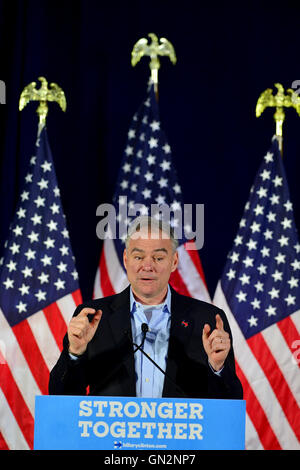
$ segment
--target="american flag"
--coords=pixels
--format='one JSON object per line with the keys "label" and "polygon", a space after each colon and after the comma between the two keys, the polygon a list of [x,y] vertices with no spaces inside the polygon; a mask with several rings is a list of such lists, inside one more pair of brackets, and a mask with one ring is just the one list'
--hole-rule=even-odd
{"label": "american flag", "polygon": [[44,128],[37,140],[35,152],[30,161],[24,184],[4,249],[4,255],[1,259],[0,276],[0,449],[9,449],[24,450],[33,448],[35,395],[48,394],[49,372],[56,362],[62,348],[62,339],[66,331],[67,325],[76,307],[81,301],[78,279],[62,205],[46,129]]}
{"label": "american flag", "polygon": [[250,192],[234,243],[215,293],[214,303],[225,311],[229,320],[233,335],[238,374],[243,386],[247,412],[246,427],[246,449],[300,449],[300,372],[299,368],[300,324],[300,248],[286,176],[279,150],[277,138],[273,137],[270,149],[264,157]]}
{"label": "american flag", "polygon": [[[117,218],[117,229],[116,234],[120,235],[115,239],[107,237],[104,241],[94,285],[94,297],[97,298],[117,293],[126,287],[128,283],[122,260],[126,230],[133,217],[128,216],[129,209],[135,204],[140,204],[140,212],[136,215],[151,215],[151,205],[168,205],[171,210],[173,229],[179,233],[179,215],[183,208],[182,191],[172,161],[171,150],[161,126],[158,106],[153,87],[150,83],[146,98],[134,116],[130,127],[113,201]],[[187,249],[195,242],[182,237],[178,250],[179,256],[179,265],[177,270],[171,275],[170,284],[180,293],[206,301],[210,300],[198,251]],[[182,235],[186,235],[191,228],[187,226],[182,231]]]}

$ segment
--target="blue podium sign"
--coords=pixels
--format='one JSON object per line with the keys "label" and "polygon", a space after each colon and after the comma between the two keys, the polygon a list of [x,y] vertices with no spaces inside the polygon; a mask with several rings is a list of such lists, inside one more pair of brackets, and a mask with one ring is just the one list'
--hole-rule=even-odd
{"label": "blue podium sign", "polygon": [[35,425],[34,450],[134,450],[139,449],[148,450],[210,450],[214,449],[223,450],[239,450],[245,448],[245,401],[239,400],[185,399],[166,398],[156,399],[150,398],[121,397],[37,396],[35,403]]}

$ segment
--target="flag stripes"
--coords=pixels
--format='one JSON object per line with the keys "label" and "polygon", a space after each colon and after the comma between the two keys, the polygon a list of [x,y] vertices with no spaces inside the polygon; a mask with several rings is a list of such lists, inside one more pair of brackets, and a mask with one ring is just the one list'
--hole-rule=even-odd
{"label": "flag stripes", "polygon": [[[299,438],[300,423],[299,418],[299,407],[296,402],[299,401],[299,385],[297,381],[289,387],[270,350],[264,337],[259,333],[246,341],[228,305],[219,281],[215,295],[217,305],[225,311],[231,328],[237,365],[237,373],[242,383],[247,404],[246,409],[262,445],[267,449],[300,449]],[[273,338],[278,330],[277,324],[268,327],[269,338]],[[247,443],[251,442],[252,436],[246,428]],[[294,372],[295,366],[290,357],[291,367]],[[281,387],[288,394],[283,397]],[[256,449],[260,445],[256,443],[252,449]],[[257,346],[260,351],[254,351]]]}
{"label": "flag stripes", "polygon": [[45,127],[39,135],[36,144],[35,153],[28,163],[28,172],[24,179],[23,186],[5,245],[3,256],[0,260],[0,341],[1,350],[0,379],[0,390],[2,398],[0,402],[0,447],[14,450],[33,449],[35,396],[48,393],[49,374],[59,356],[67,326],[76,307],[82,300],[70,241],[62,206],[51,152]]}

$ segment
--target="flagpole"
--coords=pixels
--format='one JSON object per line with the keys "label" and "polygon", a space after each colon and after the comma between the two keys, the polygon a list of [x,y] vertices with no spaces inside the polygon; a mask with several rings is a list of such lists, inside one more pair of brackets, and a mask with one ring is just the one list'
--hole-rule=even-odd
{"label": "flagpole", "polygon": [[153,82],[154,86],[155,95],[158,102],[158,73],[160,66],[160,61],[158,56],[168,56],[171,61],[175,66],[177,60],[174,48],[171,42],[164,38],[160,38],[159,41],[157,36],[153,33],[148,34],[152,42],[149,44],[147,38],[142,38],[137,41],[134,46],[132,50],[131,57],[131,63],[134,67],[140,60],[144,56],[149,56],[151,60],[150,61],[149,65],[151,72],[151,81]]}
{"label": "flagpole", "polygon": [[278,90],[276,95],[272,95],[272,89],[269,88],[262,92],[258,99],[256,106],[256,117],[258,117],[262,114],[266,107],[275,107],[276,110],[273,116],[276,124],[276,135],[279,145],[279,149],[282,157],[283,155],[283,123],[285,119],[284,107],[294,107],[300,117],[300,99],[294,90],[288,88],[286,91],[287,94],[284,94],[284,90],[283,86],[279,83],[275,83],[274,85]]}
{"label": "flagpole", "polygon": [[47,80],[43,77],[39,77],[41,84],[40,90],[36,88],[36,82],[32,82],[24,88],[20,96],[19,105],[19,110],[22,111],[27,104],[31,101],[39,101],[39,105],[36,111],[39,117],[38,130],[38,138],[42,130],[46,124],[46,120],[48,112],[48,101],[56,101],[64,112],[66,109],[66,100],[64,92],[57,84],[53,83],[50,84],[50,88],[48,88],[48,84]]}

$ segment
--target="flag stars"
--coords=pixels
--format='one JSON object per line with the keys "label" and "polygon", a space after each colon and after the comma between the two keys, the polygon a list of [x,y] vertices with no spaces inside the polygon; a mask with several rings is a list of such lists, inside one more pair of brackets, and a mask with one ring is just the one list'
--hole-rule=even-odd
{"label": "flag stars", "polygon": [[62,262],[61,261],[59,265],[57,265],[57,269],[58,269],[60,273],[67,272],[67,264]]}
{"label": "flag stars", "polygon": [[9,270],[9,272],[17,271],[16,270],[17,263],[11,260],[7,265],[6,265]]}
{"label": "flag stars", "polygon": [[57,229],[57,222],[53,221],[55,220],[50,220],[50,222],[46,224],[49,229],[50,232],[58,230]]}
{"label": "flag stars", "polygon": [[276,316],[276,307],[275,307],[271,305],[269,305],[269,307],[265,310],[269,317],[274,316]]}
{"label": "flag stars", "polygon": [[276,260],[277,264],[285,263],[285,257],[287,256],[281,253],[279,251],[278,254],[276,257],[273,258]]}
{"label": "flag stars", "polygon": [[22,192],[20,197],[21,197],[23,203],[25,200],[29,200],[29,193],[28,191],[24,191]]}
{"label": "flag stars", "polygon": [[40,188],[41,189],[39,190],[48,189],[48,180],[45,180],[43,177],[37,184]]}
{"label": "flag stars", "polygon": [[125,150],[125,152],[126,156],[130,156],[134,154],[133,153],[134,148],[131,146],[127,146]]}
{"label": "flag stars", "polygon": [[251,303],[252,306],[254,310],[256,309],[260,309],[260,305],[261,301],[256,298],[254,298],[254,299]]}
{"label": "flag stars", "polygon": [[153,178],[154,174],[148,171],[147,172],[144,176],[147,182],[149,182],[153,181]]}
{"label": "flag stars", "polygon": [[264,171],[260,174],[261,178],[265,181],[266,179],[270,179],[270,173],[272,173],[268,170],[264,169]]}
{"label": "flag stars", "polygon": [[46,291],[42,291],[40,288],[38,292],[34,294],[37,298],[37,299],[39,302],[47,300],[46,299]]}
{"label": "flag stars", "polygon": [[261,281],[257,281],[255,285],[254,286],[257,292],[263,292],[263,289],[264,285]]}
{"label": "flag stars", "polygon": [[166,154],[172,153],[171,152],[171,148],[169,144],[167,142],[162,148]]}
{"label": "flag stars", "polygon": [[121,188],[124,190],[128,188],[128,182],[127,180],[123,180],[120,184]]}
{"label": "flag stars", "polygon": [[20,247],[20,245],[19,245],[14,242],[9,248],[14,256],[15,254],[19,253]]}
{"label": "flag stars", "polygon": [[293,209],[293,205],[292,205],[291,201],[288,200],[285,204],[284,202],[284,206],[287,212],[292,210]]}
{"label": "flag stars", "polygon": [[43,198],[40,196],[38,196],[34,201],[35,205],[36,203],[37,208],[41,207],[42,205],[44,208],[45,204],[45,198]]}
{"label": "flag stars", "polygon": [[58,204],[54,203],[50,206],[51,212],[52,210],[52,215],[60,213],[59,212],[60,206]]}
{"label": "flag stars", "polygon": [[238,294],[236,294],[236,298],[238,299],[239,303],[242,302],[246,302],[247,293],[240,290]]}
{"label": "flag stars", "polygon": [[35,226],[42,223],[41,221],[42,217],[42,216],[37,214],[36,212],[33,217],[30,218],[30,221],[31,219],[34,225]]}
{"label": "flag stars", "polygon": [[262,187],[260,187],[258,191],[257,189],[257,192],[256,192],[260,199],[266,197],[267,195],[267,189]]}
{"label": "flag stars", "polygon": [[231,280],[235,278],[236,272],[236,271],[231,268],[226,274],[228,278],[228,280]]}
{"label": "flag stars", "polygon": [[266,152],[268,153],[264,156],[264,160],[265,158],[266,163],[269,163],[273,161],[273,156],[274,154],[270,152]]}
{"label": "flag stars", "polygon": [[278,271],[277,269],[272,275],[272,278],[273,276],[275,282],[280,281],[284,280],[282,279],[283,273]]}
{"label": "flag stars", "polygon": [[26,251],[28,252],[25,252],[25,256],[27,257],[27,261],[32,260],[30,259],[34,260],[35,259],[36,251],[32,250],[30,248]]}
{"label": "flag stars", "polygon": [[234,264],[234,263],[239,261],[239,253],[235,252],[232,252],[231,256],[228,257],[230,258],[232,263]]}
{"label": "flag stars", "polygon": [[275,289],[274,286],[268,293],[272,299],[277,298],[279,298],[279,289]]}
{"label": "flag stars", "polygon": [[247,268],[249,267],[253,267],[253,261],[254,261],[252,257],[251,259],[248,255],[243,261],[243,262]]}
{"label": "flag stars", "polygon": [[53,190],[54,195],[55,197],[59,197],[60,195],[60,191],[58,187],[56,186]]}
{"label": "flag stars", "polygon": [[47,249],[54,248],[55,244],[55,239],[52,239],[49,237],[46,238],[48,239],[43,242],[45,244],[46,248]]}
{"label": "flag stars", "polygon": [[29,173],[25,176],[25,181],[26,183],[30,183],[32,182],[33,174]]}
{"label": "flag stars", "polygon": [[54,285],[55,285],[57,290],[60,290],[65,288],[65,281],[60,279],[59,277],[55,283],[54,281]]}
{"label": "flag stars", "polygon": [[5,286],[6,290],[7,290],[14,287],[14,280],[7,277],[6,281],[3,281],[3,285]]}
{"label": "flag stars", "polygon": [[151,196],[151,190],[146,188],[142,191],[142,192],[144,199],[149,199]]}
{"label": "flag stars", "polygon": [[265,245],[260,251],[262,255],[262,257],[269,257],[270,255],[270,248],[267,248]]}
{"label": "flag stars", "polygon": [[279,195],[277,195],[273,194],[269,199],[272,205],[280,204],[279,203]]}
{"label": "flag stars", "polygon": [[65,256],[69,254],[69,249],[66,245],[62,245],[62,247],[58,249],[61,251],[62,256]]}
{"label": "flag stars", "polygon": [[152,137],[151,137],[148,142],[148,143],[150,147],[150,149],[158,147],[158,139],[156,139]]}
{"label": "flag stars", "polygon": [[291,219],[287,219],[286,217],[281,221],[281,225],[282,225],[284,230],[288,228],[292,228],[291,227],[292,220]]}
{"label": "flag stars", "polygon": [[254,210],[256,216],[263,215],[264,209],[264,207],[258,204],[257,204],[255,208],[254,209]]}
{"label": "flag stars", "polygon": [[260,275],[266,274],[267,270],[267,266],[262,264],[259,264],[261,265],[257,267],[258,272],[259,270]]}
{"label": "flag stars", "polygon": [[22,302],[23,301],[19,301],[19,302],[16,306],[16,307],[18,310],[19,314],[24,313],[22,312],[26,313],[27,308],[27,304]]}
{"label": "flag stars", "polygon": [[127,173],[131,171],[131,164],[127,163],[125,163],[122,168],[125,173]]}
{"label": "flag stars", "polygon": [[41,168],[42,168],[44,173],[48,172],[46,171],[51,171],[51,166],[53,165],[49,162],[45,161],[42,165],[41,163]]}
{"label": "flag stars", "polygon": [[43,272],[38,277],[38,278],[41,284],[48,283],[49,281],[49,274],[47,274]]}
{"label": "flag stars", "polygon": [[287,281],[290,286],[291,290],[293,288],[298,288],[299,279],[296,278],[292,276],[288,281]]}
{"label": "flag stars", "polygon": [[278,239],[278,243],[279,243],[281,247],[286,246],[288,246],[288,242],[289,238],[283,235],[279,238],[281,239]]}
{"label": "flag stars", "polygon": [[69,233],[67,229],[65,228],[61,231],[61,235],[62,234],[64,238],[69,238]]}
{"label": "flag stars", "polygon": [[292,296],[290,293],[284,300],[285,300],[288,306],[291,305],[295,305],[296,296]]}
{"label": "flag stars", "polygon": [[277,174],[276,177],[272,180],[275,186],[275,187],[282,186],[282,182],[283,178],[278,176]]}
{"label": "flag stars", "polygon": [[129,141],[130,139],[134,139],[136,135],[136,131],[134,129],[130,129],[128,132],[128,137]]}
{"label": "flag stars", "polygon": [[252,327],[254,326],[255,327],[257,326],[258,318],[252,315],[251,316],[251,317],[246,320],[249,322],[249,326]]}
{"label": "flag stars", "polygon": [[250,238],[248,242],[246,244],[247,248],[248,246],[249,251],[254,250],[256,250],[257,246],[257,241],[254,240]]}
{"label": "flag stars", "polygon": [[18,289],[23,297],[23,295],[29,295],[29,290],[30,286],[29,285],[25,285],[24,282],[21,287],[18,288]]}
{"label": "flag stars", "polygon": [[147,158],[148,165],[150,166],[155,164],[156,158],[154,155],[150,154],[149,155]]}
{"label": "flag stars", "polygon": [[26,216],[26,209],[20,207],[18,211],[16,212],[17,216],[19,219],[27,217]]}
{"label": "flag stars", "polygon": [[38,242],[39,238],[39,234],[36,232],[32,231],[31,234],[27,235],[27,239],[28,237],[31,243]]}
{"label": "flag stars", "polygon": [[26,267],[21,271],[23,274],[24,278],[31,277],[32,277],[32,274],[33,268],[29,268],[28,266],[24,266]]}
{"label": "flag stars", "polygon": [[263,234],[266,240],[271,240],[273,237],[273,231],[272,231],[268,229],[263,233]]}
{"label": "flag stars", "polygon": [[240,282],[241,280],[242,285],[249,284],[250,282],[250,276],[245,274],[244,272],[243,275],[239,277]]}
{"label": "flag stars", "polygon": [[181,193],[181,186],[180,188],[179,184],[176,183],[173,187],[174,192],[177,194]]}
{"label": "flag stars", "polygon": [[22,236],[23,228],[23,227],[17,225],[12,231],[14,232],[15,236]]}
{"label": "flag stars", "polygon": [[165,171],[170,170],[170,168],[171,162],[166,160],[162,160],[164,161],[160,164],[160,166],[164,172]]}
{"label": "flag stars", "polygon": [[149,124],[152,130],[152,132],[155,132],[160,130],[160,122],[155,120],[154,120]]}
{"label": "flag stars", "polygon": [[250,228],[252,232],[252,233],[259,232],[260,230],[260,228],[261,224],[258,224],[255,220],[250,227]]}
{"label": "flag stars", "polygon": [[291,264],[291,267],[292,265],[294,271],[299,270],[300,268],[300,261],[295,259]]}
{"label": "flag stars", "polygon": [[272,222],[276,222],[276,213],[275,213],[271,211],[267,214],[267,218],[269,223]]}
{"label": "flag stars", "polygon": [[45,254],[43,257],[42,259],[41,257],[41,262],[43,263],[44,267],[47,266],[51,266],[52,258]]}
{"label": "flag stars", "polygon": [[168,180],[165,178],[161,177],[159,181],[158,182],[158,183],[161,189],[162,188],[167,187]]}

